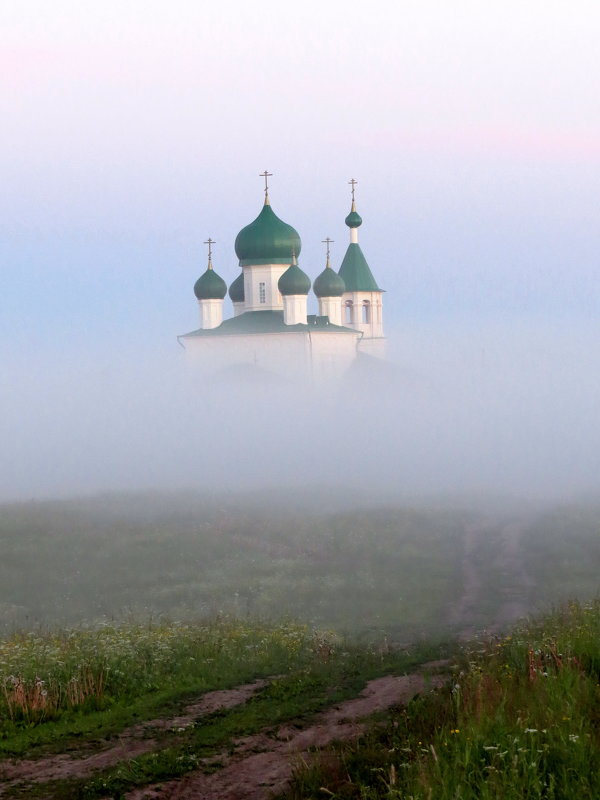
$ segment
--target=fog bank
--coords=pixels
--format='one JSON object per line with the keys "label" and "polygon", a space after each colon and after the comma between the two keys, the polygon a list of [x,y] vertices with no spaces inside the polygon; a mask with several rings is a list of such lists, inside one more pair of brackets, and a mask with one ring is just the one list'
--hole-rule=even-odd
{"label": "fog bank", "polygon": [[597,321],[473,320],[469,322],[415,321],[390,333],[388,365],[368,363],[336,387],[322,388],[254,380],[251,375],[214,379],[195,371],[173,339],[159,348],[151,341],[122,346],[97,347],[93,353],[75,346],[65,353],[6,353],[2,361],[0,436],[1,501],[140,489],[205,488],[225,490],[316,485],[355,488],[398,496],[444,493],[516,494],[524,497],[558,499],[599,490],[600,432],[596,417],[600,398],[600,359]]}

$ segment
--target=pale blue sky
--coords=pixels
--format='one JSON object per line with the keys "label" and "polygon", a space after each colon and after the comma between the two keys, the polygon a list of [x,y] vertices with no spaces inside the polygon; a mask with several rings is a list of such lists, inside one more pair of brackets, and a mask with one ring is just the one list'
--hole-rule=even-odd
{"label": "pale blue sky", "polygon": [[[0,10],[0,263],[0,353],[5,407],[13,409],[26,390],[22,374],[39,376],[31,395],[53,394],[44,378],[59,363],[64,387],[76,387],[82,364],[99,358],[103,364],[135,348],[145,358],[179,356],[175,336],[198,326],[192,285],[205,266],[204,238],[215,238],[214,267],[229,283],[239,274],[232,245],[237,231],[256,216],[262,203],[260,171],[270,169],[273,210],[298,229],[303,241],[301,265],[314,279],[324,264],[322,238],[333,237],[332,258],[339,265],[347,242],[348,178],[357,177],[362,246],[385,295],[387,330],[397,337],[399,359],[411,360],[402,343],[427,331],[428,345],[448,339],[450,327],[467,331],[470,342],[483,325],[494,330],[498,341],[515,327],[548,331],[548,343],[574,329],[572,357],[580,353],[582,339],[597,351],[599,327],[600,67],[600,6],[596,0],[565,2],[339,2],[199,2],[3,0]],[[586,403],[597,387],[587,383]],[[528,348],[526,337],[513,347]]]}
{"label": "pale blue sky", "polygon": [[197,318],[190,287],[204,265],[203,239],[216,238],[215,261],[227,281],[238,275],[232,243],[239,228],[254,218],[261,205],[260,170],[270,169],[274,210],[297,227],[304,241],[303,267],[315,277],[323,262],[321,238],[335,238],[334,255],[339,263],[346,243],[347,179],[359,178],[358,201],[364,220],[361,242],[378,278],[388,291],[388,314],[395,321],[430,313],[470,314],[478,304],[485,313],[555,313],[562,305],[571,313],[598,312],[598,283],[600,160],[600,7],[597,2],[377,2],[355,6],[346,2],[261,3],[113,2],[5,0],[0,11],[1,124],[0,128],[2,269],[6,277],[2,317],[29,329],[46,318],[56,332],[86,323],[100,334],[107,322],[107,308],[121,332],[150,317],[166,338],[191,326]]}

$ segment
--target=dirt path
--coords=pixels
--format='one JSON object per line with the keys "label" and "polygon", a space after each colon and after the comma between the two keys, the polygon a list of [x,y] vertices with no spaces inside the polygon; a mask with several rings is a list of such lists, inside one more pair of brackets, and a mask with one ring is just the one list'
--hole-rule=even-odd
{"label": "dirt path", "polygon": [[[328,745],[333,742],[355,738],[365,729],[364,718],[395,705],[405,705],[416,693],[443,685],[447,678],[439,674],[427,674],[427,670],[436,672],[448,664],[442,661],[423,665],[421,672],[405,676],[388,676],[370,681],[360,695],[318,715],[313,725],[302,729],[286,725],[236,740],[232,750],[204,760],[204,766],[225,765],[212,775],[197,771],[182,779],[134,790],[126,796],[130,800],[161,798],[204,798],[214,800],[265,800],[285,788],[299,759],[310,760],[310,750]],[[98,771],[160,748],[160,742],[151,736],[153,731],[182,729],[194,723],[200,716],[244,703],[269,681],[258,681],[229,690],[208,692],[197,702],[186,707],[184,713],[175,717],[151,720],[122,731],[117,745],[106,742],[105,748],[90,754],[88,749],[73,753],[0,764],[0,796],[9,789],[30,784],[86,777]]]}
{"label": "dirt path", "polygon": [[[498,607],[485,626],[487,632],[493,634],[505,629],[507,625],[527,615],[531,609],[531,595],[535,584],[523,566],[521,539],[527,528],[527,523],[521,520],[508,523],[492,519],[483,519],[465,527],[462,567],[463,590],[458,601],[450,610],[448,621],[452,627],[459,630],[458,637],[465,642],[474,637],[481,620],[480,607],[486,608],[489,601],[489,575],[500,574],[503,582]],[[478,565],[474,557],[477,545],[485,537],[497,537],[500,552],[490,564]]]}
{"label": "dirt path", "polygon": [[502,602],[489,629],[495,633],[505,628],[508,624],[526,616],[531,612],[531,595],[536,583],[527,572],[524,566],[521,551],[521,541],[527,525],[518,521],[505,526],[501,532],[502,538],[502,552],[496,567],[500,569],[507,578],[507,584],[503,591]]}
{"label": "dirt path", "polygon": [[182,729],[193,724],[198,717],[219,710],[228,709],[245,702],[255,693],[266,685],[269,681],[261,680],[231,689],[208,692],[202,696],[200,700],[186,707],[183,714],[175,717],[149,720],[124,730],[119,736],[117,744],[113,744],[107,741],[100,751],[89,754],[89,748],[65,754],[55,755],[34,760],[23,760],[0,763],[0,797],[11,787],[24,782],[43,782],[55,780],[84,777],[96,771],[104,769],[147,752],[159,749],[160,745],[152,736],[153,731]]}
{"label": "dirt path", "polygon": [[217,772],[208,775],[198,771],[178,780],[134,790],[126,795],[127,800],[264,800],[284,790],[291,778],[295,767],[301,760],[308,761],[311,757],[309,750],[357,737],[365,728],[364,718],[397,705],[405,705],[414,695],[427,689],[442,686],[446,680],[446,676],[436,675],[425,677],[422,673],[399,677],[390,676],[370,681],[359,697],[347,701],[320,714],[313,725],[301,730],[289,726],[243,738],[235,742],[233,753],[222,753],[218,760],[225,765]]}
{"label": "dirt path", "polygon": [[475,615],[483,583],[483,578],[475,565],[473,556],[476,545],[482,536],[490,535],[494,527],[488,519],[468,524],[465,529],[463,544],[462,574],[463,588],[461,595],[457,603],[451,608],[448,620],[453,629],[459,627],[459,638],[464,641],[473,637],[474,627],[468,623]]}

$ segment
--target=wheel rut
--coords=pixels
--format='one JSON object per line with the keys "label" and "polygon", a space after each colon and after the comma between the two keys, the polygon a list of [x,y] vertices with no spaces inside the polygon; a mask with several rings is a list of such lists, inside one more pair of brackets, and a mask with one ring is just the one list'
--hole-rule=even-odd
{"label": "wheel rut", "polygon": [[245,702],[258,691],[268,684],[269,680],[260,680],[230,689],[207,692],[197,701],[186,706],[183,714],[172,717],[149,720],[121,731],[117,743],[107,741],[98,745],[100,749],[90,755],[90,748],[52,756],[0,763],[0,797],[16,785],[29,782],[36,783],[74,778],[82,778],[148,752],[156,751],[161,745],[152,736],[152,732],[183,729],[193,724],[198,717],[218,711],[232,708]]}
{"label": "wheel rut", "polygon": [[[524,568],[523,549],[523,538],[528,528],[528,521],[520,519],[510,521],[491,518],[485,518],[466,526],[463,540],[462,591],[458,601],[449,609],[448,620],[450,627],[457,630],[460,641],[467,641],[477,636],[478,630],[483,626],[488,634],[497,634],[516,621],[531,612],[532,598],[535,582]],[[497,605],[483,625],[480,609],[489,607],[489,579],[491,575],[500,576],[500,588],[495,590],[498,594]],[[489,562],[482,564],[477,562],[477,548],[485,537],[496,537],[497,547]]]}
{"label": "wheel rut", "polygon": [[[300,760],[310,761],[316,750],[334,742],[356,738],[365,730],[367,717],[397,705],[406,705],[416,694],[442,686],[448,677],[438,671],[448,666],[446,661],[424,664],[418,672],[402,676],[387,676],[370,681],[360,695],[323,711],[306,728],[287,723],[235,740],[227,751],[198,762],[198,769],[183,778],[132,790],[125,796],[130,800],[205,798],[224,800],[266,800],[274,794],[284,790]],[[90,747],[65,754],[0,763],[0,796],[18,790],[20,796],[36,784],[50,784],[54,781],[82,779],[146,753],[159,751],[162,743],[151,735],[159,731],[185,729],[204,715],[231,708],[243,703],[268,684],[269,680],[261,680],[231,689],[205,693],[197,702],[186,706],[182,714],[173,717],[150,720],[128,728],[121,733],[116,744],[107,741],[91,754]]]}
{"label": "wheel rut", "polygon": [[[334,742],[355,739],[366,729],[366,717],[397,705],[405,705],[417,694],[427,690],[441,687],[448,680],[444,674],[427,675],[422,672],[403,676],[388,676],[370,681],[359,696],[322,712],[309,727],[298,729],[287,725],[234,741],[233,752],[222,753],[217,759],[223,766],[219,771],[207,774],[200,769],[179,780],[133,790],[126,795],[127,800],[232,800],[267,800],[286,788],[298,763],[311,761],[315,749],[322,748]],[[212,759],[204,764],[210,766]]]}

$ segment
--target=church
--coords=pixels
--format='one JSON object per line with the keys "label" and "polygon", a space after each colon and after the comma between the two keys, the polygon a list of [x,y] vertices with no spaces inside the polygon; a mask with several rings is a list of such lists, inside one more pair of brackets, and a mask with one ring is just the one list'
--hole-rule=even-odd
{"label": "church", "polygon": [[[320,382],[341,378],[361,356],[384,358],[385,344],[382,315],[382,290],[377,283],[358,242],[358,231],[363,221],[356,208],[354,178],[350,181],[352,197],[350,213],[345,218],[350,240],[339,270],[335,272],[330,263],[329,237],[323,241],[327,247],[325,268],[313,281],[300,267],[301,239],[296,230],[277,216],[271,206],[268,189],[269,173],[265,171],[264,205],[257,218],[238,233],[234,245],[241,271],[229,287],[212,265],[212,239],[208,238],[208,267],[193,286],[200,313],[200,328],[177,338],[186,352],[206,374],[230,373],[251,367],[259,374]],[[308,297],[312,287],[318,303],[318,314],[308,314]],[[228,292],[234,315],[224,319],[224,303]]]}

